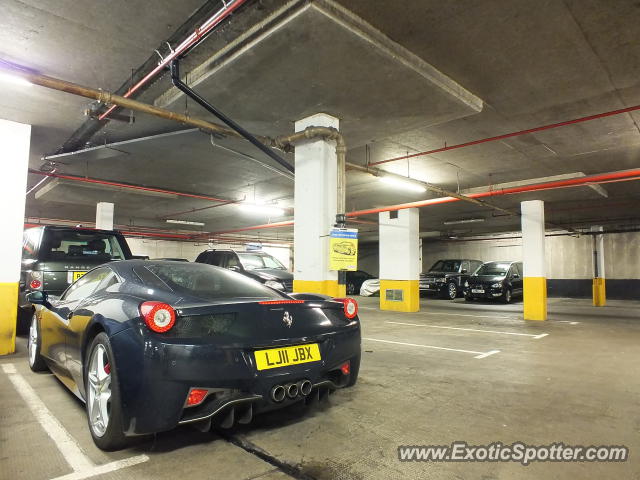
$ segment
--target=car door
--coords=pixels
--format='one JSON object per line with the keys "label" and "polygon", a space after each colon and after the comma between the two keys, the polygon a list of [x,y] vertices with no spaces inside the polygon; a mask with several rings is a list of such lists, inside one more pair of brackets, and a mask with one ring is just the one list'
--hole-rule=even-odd
{"label": "car door", "polygon": [[458,281],[458,287],[462,287],[469,276],[471,271],[471,266],[469,260],[463,260],[461,263],[460,270],[460,274],[457,279]]}
{"label": "car door", "polygon": [[98,280],[97,286],[88,296],[81,299],[70,314],[66,340],[66,366],[71,376],[82,392],[84,392],[82,345],[84,339],[87,326],[96,313],[95,307],[106,299],[104,294],[107,289],[120,282],[117,276],[110,268],[106,267],[99,272],[96,277]]}
{"label": "car door", "polygon": [[92,293],[110,269],[102,267],[88,273],[69,286],[59,299],[52,299],[50,307],[42,310],[40,323],[42,344],[41,349],[42,354],[53,361],[58,368],[68,373],[67,360],[67,344],[70,333],[69,325],[75,309],[81,301]]}
{"label": "car door", "polygon": [[514,279],[515,285],[516,290],[518,295],[522,295],[523,293],[523,267],[522,263],[517,263],[512,266],[516,268],[517,278]]}

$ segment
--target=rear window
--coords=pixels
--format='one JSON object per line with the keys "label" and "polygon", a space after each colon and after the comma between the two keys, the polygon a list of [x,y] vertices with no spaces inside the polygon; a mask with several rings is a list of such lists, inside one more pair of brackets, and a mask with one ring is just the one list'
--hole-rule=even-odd
{"label": "rear window", "polygon": [[149,286],[157,286],[167,287],[177,294],[193,296],[205,300],[216,300],[246,298],[269,299],[283,299],[282,295],[252,279],[238,273],[204,264],[192,263],[182,265],[174,263],[170,265],[154,264],[136,267],[134,271],[143,282]]}
{"label": "rear window", "polygon": [[92,259],[108,261],[113,260],[122,260],[126,259],[124,251],[116,235],[89,231],[59,230],[51,230],[46,232],[44,241],[41,248],[40,257],[43,260],[88,260]]}

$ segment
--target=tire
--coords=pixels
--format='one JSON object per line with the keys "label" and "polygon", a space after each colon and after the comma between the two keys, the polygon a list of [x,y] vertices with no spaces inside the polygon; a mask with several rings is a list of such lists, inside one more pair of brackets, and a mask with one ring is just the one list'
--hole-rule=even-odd
{"label": "tire", "polygon": [[28,354],[28,360],[30,369],[34,372],[39,372],[47,370],[47,366],[44,359],[41,355],[41,340],[40,329],[37,315],[34,313],[32,317],[27,340]]}
{"label": "tire", "polygon": [[346,388],[354,386],[356,383],[358,378],[360,365],[361,356],[359,353],[358,355],[350,359],[350,376],[348,381],[345,386]]}
{"label": "tire", "polygon": [[512,300],[512,294],[511,289],[506,289],[503,295],[502,299],[504,304],[510,304]]}
{"label": "tire", "polygon": [[445,292],[445,298],[447,298],[450,300],[454,300],[457,298],[458,294],[458,288],[455,282],[450,282],[447,284],[447,288]]}
{"label": "tire", "polygon": [[[105,333],[101,332],[93,340],[88,348],[84,364],[85,395],[87,415],[89,429],[94,442],[98,448],[107,451],[119,450],[127,445],[127,439],[124,433],[122,418],[122,409],[115,360],[108,337]],[[106,393],[108,387],[110,395]]]}

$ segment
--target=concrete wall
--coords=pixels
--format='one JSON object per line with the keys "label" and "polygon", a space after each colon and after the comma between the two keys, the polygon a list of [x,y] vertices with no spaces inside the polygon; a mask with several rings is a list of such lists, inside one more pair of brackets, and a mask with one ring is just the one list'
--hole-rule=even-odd
{"label": "concrete wall", "polygon": [[[210,248],[232,248],[238,250],[245,250],[244,244],[220,244],[210,245],[207,243],[196,243],[161,240],[144,239],[131,237],[127,237],[127,241],[133,254],[136,255],[145,255],[152,259],[157,258],[183,258],[193,262],[198,254]],[[263,245],[262,250],[272,255],[282,262],[291,271],[292,263],[291,248],[286,246]]]}

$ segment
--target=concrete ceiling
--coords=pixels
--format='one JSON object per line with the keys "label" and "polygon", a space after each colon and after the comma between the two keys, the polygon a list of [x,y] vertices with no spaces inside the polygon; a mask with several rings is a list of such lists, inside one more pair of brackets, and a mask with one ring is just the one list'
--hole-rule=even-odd
{"label": "concrete ceiling", "polygon": [[[527,0],[460,1],[456,2],[337,0],[357,18],[328,2],[265,0],[249,4],[184,60],[183,72],[202,94],[253,131],[273,135],[291,132],[293,121],[321,110],[339,117],[349,145],[348,160],[355,163],[371,162],[633,105],[640,104],[640,45],[637,41],[640,5],[633,1],[599,2],[592,0],[538,1],[534,10]],[[72,9],[72,2],[41,3],[6,0],[0,35],[0,57],[78,83],[115,91],[148,56],[201,6],[201,1],[162,2],[158,8],[146,9],[147,2],[112,2],[108,8]],[[640,114],[631,113],[447,152],[384,164],[383,168],[457,190],[574,172],[591,174],[640,166]],[[292,182],[221,146],[270,162],[248,144],[232,139],[215,140],[215,147],[208,135],[192,132],[127,145],[119,155],[101,160],[80,155],[62,159],[62,172],[238,199],[253,197],[291,207]],[[95,201],[116,201],[117,223],[167,227],[161,216],[208,205],[205,201],[148,197],[60,184],[38,199],[31,194],[27,200],[27,215],[85,221],[93,219]],[[54,152],[83,121],[87,100],[34,87],[27,90],[3,86],[0,96],[0,117],[34,124],[31,167],[39,168],[42,155]],[[547,215],[552,222],[584,225],[608,221],[623,224],[637,223],[640,189],[638,182],[607,184],[608,199],[586,187],[490,199],[497,205],[516,209],[520,201],[534,197],[547,201]],[[518,219],[494,216],[492,211],[459,202],[421,209],[421,230],[460,234],[516,229]],[[371,176],[349,173],[347,209],[352,210],[431,198],[431,194],[410,194],[384,186]],[[112,122],[91,141],[98,145],[179,130],[180,125],[139,115],[134,125]],[[215,231],[262,223],[268,219],[240,215],[231,204],[182,216],[205,222],[204,230]],[[209,119],[206,113],[173,92],[165,75],[139,98],[144,101]],[[483,217],[485,222],[444,226],[443,221]],[[264,22],[257,34],[246,35],[259,22]],[[31,186],[42,178],[30,175]]]}

